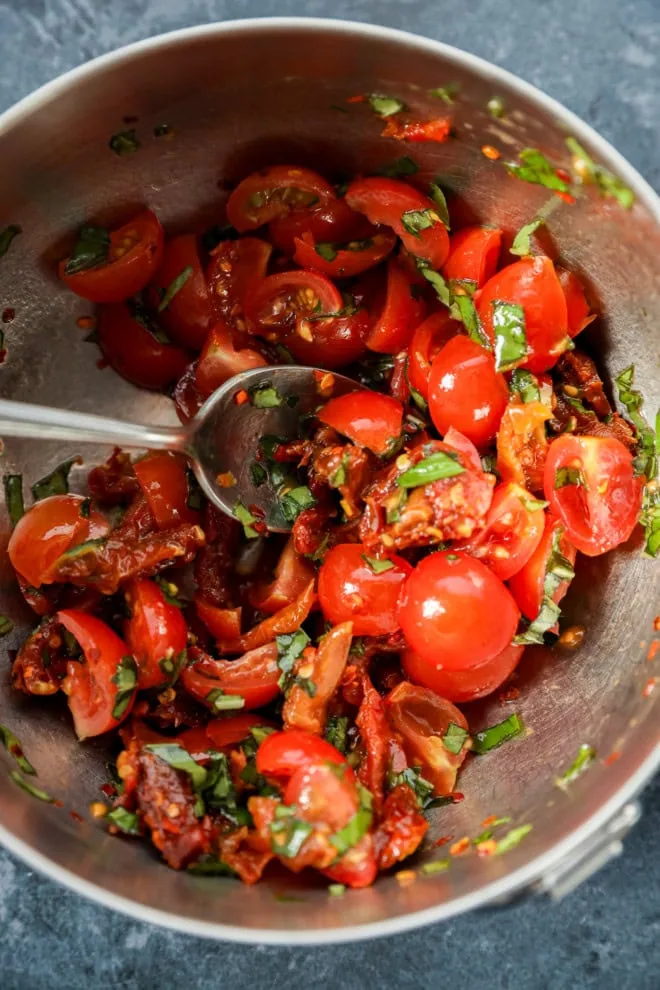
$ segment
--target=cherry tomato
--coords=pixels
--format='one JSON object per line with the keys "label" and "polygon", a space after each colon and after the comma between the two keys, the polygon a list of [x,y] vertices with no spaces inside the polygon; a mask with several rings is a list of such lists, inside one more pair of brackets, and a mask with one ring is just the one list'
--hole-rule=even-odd
{"label": "cherry tomato", "polygon": [[294,729],[268,735],[260,745],[256,757],[256,766],[259,773],[267,777],[279,780],[287,780],[298,770],[328,762],[343,766],[347,763],[345,757],[333,746],[320,736],[300,730]]}
{"label": "cherry tomato", "polygon": [[197,593],[194,598],[196,614],[215,639],[230,640],[240,638],[241,632],[242,608],[221,608],[206,601]]}
{"label": "cherry tomato", "polygon": [[187,523],[194,524],[199,522],[199,512],[189,507],[190,492],[187,472],[190,470],[183,455],[166,452],[152,452],[134,462],[134,471],[143,492],[147,499],[149,506],[159,528],[163,529]]}
{"label": "cherry tomato", "polygon": [[568,329],[569,336],[573,338],[590,323],[596,319],[596,314],[592,313],[581,282],[573,273],[557,266],[556,270],[566,301],[567,307]]}
{"label": "cherry tomato", "polygon": [[[576,548],[568,541],[563,523],[554,516],[547,514],[542,538],[533,554],[523,568],[510,579],[509,586],[523,615],[531,621],[537,617],[541,609],[544,596],[544,584],[549,557],[552,553],[555,536],[558,535],[560,553],[573,565],[576,555]],[[569,586],[569,581],[560,584],[553,596],[553,600],[556,604],[564,597]]]}
{"label": "cherry tomato", "polygon": [[125,624],[124,631],[126,642],[138,665],[138,688],[142,690],[162,685],[170,679],[167,672],[159,665],[163,661],[174,661],[185,648],[187,641],[187,627],[180,609],[167,601],[163,592],[155,581],[145,578],[130,580],[125,589],[126,599],[131,615]]}
{"label": "cherry tomato", "polygon": [[437,269],[441,268],[447,258],[449,250],[449,235],[438,214],[434,203],[415,188],[398,179],[371,177],[356,180],[349,185],[345,198],[350,207],[365,214],[371,223],[389,225],[401,239],[406,249],[413,255],[424,259]]}
{"label": "cherry tomato", "polygon": [[[58,612],[58,620],[74,637],[84,652],[85,663],[69,661],[67,665],[67,675],[62,684],[73,717],[76,736],[81,740],[107,732],[115,728],[131,712],[137,689],[137,679],[130,695],[130,670],[126,665],[127,660],[134,662],[125,643],[102,621],[82,611],[71,609]],[[122,687],[122,681],[126,681],[126,687]]]}
{"label": "cherry tomato", "polygon": [[381,636],[395,632],[399,627],[397,607],[402,585],[413,567],[403,558],[396,554],[388,560],[392,566],[379,572],[378,567],[388,561],[375,561],[370,566],[367,552],[361,544],[340,544],[329,550],[325,557],[319,573],[318,593],[324,616],[335,625],[348,621],[353,622],[353,636]]}
{"label": "cherry tomato", "polygon": [[110,243],[107,261],[95,267],[71,274],[66,273],[67,265],[73,264],[70,258],[60,263],[59,276],[76,295],[96,303],[111,303],[124,301],[142,290],[153,276],[161,261],[163,253],[163,231],[160,222],[152,211],[146,210],[131,221],[110,234]]}
{"label": "cherry tomato", "polygon": [[552,417],[552,412],[544,403],[537,401],[524,403],[515,395],[509,402],[501,420],[497,438],[497,469],[503,481],[514,481],[536,493],[543,492],[543,478],[548,446],[545,427],[545,422]]}
{"label": "cherry tomato", "polygon": [[589,556],[597,556],[628,540],[638,520],[641,508],[642,479],[634,475],[632,454],[621,442],[613,438],[569,435],[565,434],[551,442],[546,461],[544,481],[545,495],[551,510],[565,525],[568,539],[580,551]]}
{"label": "cherry tomato", "polygon": [[272,723],[258,714],[250,713],[244,713],[223,718],[212,719],[205,727],[205,733],[214,748],[220,750],[234,746],[250,736],[251,729],[259,727],[272,727]]}
{"label": "cherry tomato", "polygon": [[507,588],[484,564],[464,553],[437,552],[423,559],[415,568],[405,583],[399,604],[399,621],[409,646],[434,666],[439,662],[447,670],[459,670],[479,665],[495,657],[511,642],[518,624],[519,612],[515,602]]}
{"label": "cherry tomato", "polygon": [[452,671],[442,668],[435,667],[410,650],[406,650],[401,657],[403,668],[408,678],[414,683],[430,689],[442,698],[455,703],[462,703],[476,700],[492,693],[503,684],[517,666],[524,650],[523,646],[509,644],[498,656],[478,666],[463,670]]}
{"label": "cherry tomato", "polygon": [[498,228],[474,226],[464,228],[450,236],[450,251],[443,268],[443,275],[448,280],[465,280],[475,282],[479,289],[496,273],[502,241],[502,231]]}
{"label": "cherry tomato", "polygon": [[295,248],[294,261],[303,268],[316,269],[333,278],[356,276],[377,265],[390,254],[396,243],[396,237],[390,230],[372,232],[368,238],[353,241],[346,244],[322,242],[315,242],[309,233],[295,239]]}
{"label": "cherry tomato", "polygon": [[534,372],[541,372],[551,368],[566,348],[568,322],[566,301],[562,287],[551,260],[545,256],[524,258],[502,269],[488,281],[478,295],[477,308],[481,322],[490,340],[494,342],[493,311],[493,302],[500,301],[518,304],[523,308],[528,348],[528,356],[520,363]]}
{"label": "cherry tomato", "polygon": [[253,336],[233,330],[225,321],[219,321],[209,330],[196,370],[196,383],[198,392],[203,399],[207,398],[221,385],[235,375],[253,368],[265,366],[269,363],[259,349],[259,345]]}
{"label": "cherry tomato", "polygon": [[372,451],[379,456],[389,452],[402,433],[403,409],[401,403],[389,396],[365,390],[361,390],[333,398],[319,412],[318,419],[355,443]]}
{"label": "cherry tomato", "polygon": [[[153,309],[159,312],[159,319],[173,341],[198,352],[202,348],[209,330],[216,318],[213,301],[209,291],[199,255],[196,236],[190,234],[181,234],[166,241],[162,261],[148,290],[148,300]],[[181,285],[165,306],[164,294],[180,279]]]}
{"label": "cherry tomato", "polygon": [[272,248],[267,242],[253,237],[244,237],[239,239],[220,242],[211,252],[211,258],[206,270],[206,277],[211,298],[218,317],[238,330],[246,330],[247,326],[244,317],[246,300],[260,280],[265,277]]}
{"label": "cherry tomato", "polygon": [[277,664],[277,644],[273,642],[252,650],[233,660],[215,660],[199,651],[193,650],[189,651],[190,663],[181,671],[180,680],[184,688],[195,698],[214,710],[213,692],[220,691],[226,695],[237,695],[244,699],[244,710],[259,708],[271,702],[279,693],[278,680],[281,673]]}
{"label": "cherry tomato", "polygon": [[296,249],[295,239],[309,235],[314,243],[344,243],[369,237],[375,230],[363,215],[352,210],[341,197],[327,202],[322,206],[308,209],[295,209],[286,215],[275,219],[269,223],[269,235],[275,247],[292,259]]}
{"label": "cherry tomato", "polygon": [[533,554],[543,535],[544,521],[543,503],[539,503],[528,491],[515,483],[501,483],[495,488],[491,505],[483,528],[469,539],[454,544],[454,548],[467,552],[487,565],[500,580],[506,581],[521,569]]}
{"label": "cherry tomato", "polygon": [[282,338],[282,342],[300,364],[333,370],[351,363],[362,357],[366,350],[365,341],[369,331],[370,324],[369,315],[366,309],[360,309],[350,315],[335,318],[310,321],[309,327],[304,336],[292,330]]}
{"label": "cherry tomato", "polygon": [[457,772],[467,753],[467,749],[463,746],[457,754],[444,746],[443,739],[451,723],[467,731],[468,724],[461,712],[449,701],[442,698],[432,690],[403,681],[389,693],[385,700],[388,716],[394,728],[402,737],[407,757],[412,765],[422,765],[422,773],[434,786],[434,794],[439,795],[450,794],[454,789]]}
{"label": "cherry tomato", "polygon": [[387,265],[387,286],[385,299],[379,316],[372,327],[366,342],[368,349],[381,353],[394,354],[408,346],[415,327],[423,317],[425,309],[423,299],[416,294],[416,290],[405,268],[392,258]]}
{"label": "cherry tomato", "polygon": [[327,205],[336,199],[335,189],[313,170],[294,166],[273,166],[253,173],[239,183],[228,199],[226,210],[229,223],[242,233],[289,214],[292,210]]}
{"label": "cherry tomato", "polygon": [[189,359],[186,351],[167,342],[167,336],[159,329],[156,321],[142,316],[138,319],[128,303],[116,303],[100,307],[98,315],[97,328],[99,347],[108,364],[120,375],[137,386],[160,391],[183,374]]}
{"label": "cherry tomato", "polygon": [[411,387],[421,394],[424,399],[428,401],[428,392],[432,361],[445,344],[452,338],[463,331],[462,325],[451,318],[447,309],[432,314],[415,329],[408,350],[408,366],[407,370],[409,383]]}
{"label": "cherry tomato", "polygon": [[259,611],[269,614],[273,614],[292,603],[304,590],[314,578],[314,571],[312,565],[296,552],[293,536],[288,540],[277,564],[273,580],[269,583],[257,583],[251,587],[249,594],[250,604]]}
{"label": "cherry tomato", "polygon": [[433,424],[443,436],[452,425],[481,449],[487,447],[494,439],[509,398],[509,392],[504,376],[495,371],[495,362],[491,353],[466,336],[458,335],[449,340],[433,359],[429,381],[429,406]]}
{"label": "cherry tomato", "polygon": [[99,539],[107,534],[110,527],[104,517],[95,510],[90,511],[89,516],[82,515],[89,503],[82,495],[56,495],[42,499],[29,508],[15,526],[8,543],[8,554],[12,565],[18,574],[33,588],[53,583],[52,573],[57,562],[62,555],[73,547],[92,539]]}

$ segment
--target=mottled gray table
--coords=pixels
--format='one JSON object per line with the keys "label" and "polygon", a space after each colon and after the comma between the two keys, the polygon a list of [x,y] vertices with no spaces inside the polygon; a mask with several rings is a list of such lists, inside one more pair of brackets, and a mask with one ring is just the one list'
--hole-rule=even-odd
{"label": "mottled gray table", "polygon": [[[626,841],[626,854],[561,904],[533,901],[493,914],[464,917],[450,923],[382,941],[319,949],[248,948],[183,937],[133,922],[87,902],[32,872],[0,851],[0,990],[98,990],[169,990],[173,988],[299,988],[429,987],[555,990],[590,987],[645,990],[660,987],[660,863],[655,830],[660,826],[660,779],[646,792],[644,819]],[[291,0],[71,0],[0,0],[0,110],[65,70],[108,50],[155,33],[194,24],[236,17],[296,14],[342,16],[407,29],[470,50],[516,73],[561,101],[598,129],[660,190],[660,4],[659,0],[357,0],[310,0],[304,5]]]}

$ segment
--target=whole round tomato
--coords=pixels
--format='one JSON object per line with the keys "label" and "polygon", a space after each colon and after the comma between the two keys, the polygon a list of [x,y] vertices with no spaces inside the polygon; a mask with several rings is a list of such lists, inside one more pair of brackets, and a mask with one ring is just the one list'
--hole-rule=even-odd
{"label": "whole round tomato", "polygon": [[335,625],[348,621],[353,622],[353,636],[382,636],[395,632],[399,627],[397,608],[402,586],[412,568],[404,558],[395,555],[387,561],[371,560],[362,544],[339,544],[328,551],[319,572],[318,583],[318,592],[323,615]]}
{"label": "whole round tomato", "polygon": [[408,360],[407,373],[410,386],[418,392],[424,399],[428,400],[429,381],[431,370],[432,361],[445,344],[452,338],[463,331],[462,324],[452,319],[447,308],[427,317],[414,331],[408,350]]}
{"label": "whole round tomato", "polygon": [[181,234],[166,241],[162,261],[148,289],[148,300],[168,334],[176,343],[196,351],[201,350],[209,330],[217,318],[200,259],[196,236],[191,234]]}
{"label": "whole round tomato", "polygon": [[97,332],[100,349],[108,364],[120,375],[133,384],[148,389],[161,390],[181,376],[185,371],[189,358],[188,353],[180,347],[172,345],[155,320],[144,311],[138,310],[129,303],[122,302],[100,306],[97,323]]}
{"label": "whole round tomato", "polygon": [[365,390],[361,390],[333,398],[318,412],[318,419],[355,443],[370,450],[379,456],[388,453],[401,435],[403,419],[403,407],[399,401],[383,394]]}
{"label": "whole round tomato", "polygon": [[280,217],[284,217],[292,211],[317,206],[321,207],[333,202],[336,198],[335,189],[317,173],[307,168],[281,165],[269,167],[253,173],[240,182],[227,201],[226,212],[229,223],[241,233],[255,229]]}
{"label": "whole round tomato", "polygon": [[497,656],[513,640],[519,619],[518,607],[508,589],[484,564],[464,553],[437,552],[423,559],[415,568],[404,585],[399,606],[399,622],[408,644],[419,656],[435,666],[440,662],[447,670],[460,670],[479,665]]}
{"label": "whole round tomato", "polygon": [[155,581],[145,578],[130,580],[125,589],[126,600],[130,611],[130,617],[123,626],[126,642],[138,665],[138,686],[140,690],[161,686],[170,680],[166,665],[168,661],[174,663],[179,654],[185,649],[187,641],[187,627],[180,609],[166,600],[164,593]]}
{"label": "whole round tomato", "polygon": [[[542,537],[536,549],[527,562],[509,581],[509,587],[523,615],[531,621],[537,618],[543,604],[545,579],[549,560],[556,540],[560,554],[573,565],[576,557],[576,549],[567,539],[565,527],[561,521],[550,514],[546,514],[544,530]],[[552,596],[554,602],[559,603],[566,593],[570,582],[563,580]]]}
{"label": "whole round tomato", "polygon": [[244,314],[247,299],[258,283],[265,277],[272,248],[267,242],[255,237],[244,237],[239,239],[220,242],[211,252],[210,260],[206,270],[206,278],[213,306],[220,320],[239,330],[247,330]]}
{"label": "whole round tomato", "polygon": [[378,231],[374,228],[369,237],[345,243],[315,242],[311,234],[305,233],[295,239],[294,261],[303,268],[316,269],[333,278],[344,278],[358,275],[377,265],[390,254],[396,243],[396,238],[392,231]]}
{"label": "whole round tomato", "polygon": [[449,670],[431,665],[411,650],[406,650],[401,657],[402,666],[407,677],[414,683],[430,689],[442,698],[455,703],[465,703],[485,697],[499,688],[507,679],[516,667],[524,650],[523,646],[509,644],[500,654],[483,664],[463,670]]}
{"label": "whole round tomato", "polygon": [[196,367],[196,384],[200,396],[206,399],[221,385],[235,375],[253,368],[265,366],[269,363],[259,349],[259,343],[254,336],[233,330],[229,324],[222,319],[212,327],[207,335],[202,352]]}
{"label": "whole round tomato", "polygon": [[134,462],[134,471],[143,492],[147,499],[149,506],[159,528],[164,529],[183,524],[195,524],[199,522],[199,512],[189,506],[190,492],[187,461],[182,455],[164,451],[154,451]]}
{"label": "whole round tomato", "polygon": [[424,315],[425,306],[405,268],[395,259],[390,259],[387,266],[387,285],[385,298],[380,313],[375,320],[367,338],[366,343],[368,349],[380,353],[394,354],[408,346],[414,329]]}
{"label": "whole round tomato", "polygon": [[297,770],[328,762],[344,766],[347,760],[339,751],[322,737],[302,730],[292,729],[285,731],[273,733],[267,736],[260,745],[256,757],[257,772],[267,777],[282,781],[288,780]]}
{"label": "whole round tomato", "polygon": [[502,231],[498,228],[474,226],[464,228],[451,235],[449,255],[443,267],[443,275],[448,280],[463,280],[475,282],[480,289],[496,272],[502,241]]}
{"label": "whole round tomato", "polygon": [[262,707],[275,699],[279,693],[278,681],[281,673],[277,664],[277,644],[273,642],[249,651],[242,656],[232,660],[216,660],[193,648],[189,653],[190,663],[181,671],[180,680],[186,691],[214,711],[223,710],[214,702],[215,692],[219,691],[226,695],[238,696],[243,699],[243,708],[247,710]]}

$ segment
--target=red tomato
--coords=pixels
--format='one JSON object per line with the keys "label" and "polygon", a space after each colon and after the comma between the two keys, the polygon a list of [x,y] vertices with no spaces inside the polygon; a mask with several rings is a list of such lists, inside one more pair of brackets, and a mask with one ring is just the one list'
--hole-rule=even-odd
{"label": "red tomato", "polygon": [[276,248],[292,259],[296,248],[295,240],[309,234],[314,243],[344,243],[354,240],[361,240],[371,235],[374,228],[363,215],[352,210],[341,197],[311,209],[295,209],[286,215],[277,218],[269,223],[269,236]]}
{"label": "red tomato", "polygon": [[[543,601],[545,580],[548,560],[552,551],[555,535],[559,533],[559,551],[572,565],[575,561],[576,549],[567,539],[563,523],[554,516],[547,514],[542,538],[537,548],[523,568],[510,579],[509,586],[523,615],[531,621],[539,615]],[[569,586],[569,581],[564,581],[558,588],[552,598],[557,603],[564,597]]]}
{"label": "red tomato", "polygon": [[196,614],[215,639],[229,640],[239,638],[241,633],[242,608],[222,608],[205,601],[197,592],[194,599]]}
{"label": "red tomato", "polygon": [[470,554],[485,563],[502,581],[506,581],[521,569],[533,554],[543,535],[545,517],[542,503],[534,508],[529,506],[536,501],[531,493],[517,484],[509,482],[498,485],[494,490],[492,502],[483,528],[468,540],[457,542],[454,547]]}
{"label": "red tomato", "polygon": [[368,334],[370,325],[369,315],[366,309],[360,309],[351,315],[334,318],[310,321],[309,327],[304,336],[292,330],[280,339],[300,364],[333,370],[358,360],[366,352],[365,341]]}
{"label": "red tomato", "polygon": [[518,625],[519,611],[509,591],[485,565],[464,553],[437,552],[423,559],[415,568],[404,586],[399,607],[399,621],[407,642],[422,658],[435,665],[440,659],[444,669],[459,670],[479,665],[498,655],[511,641]]}
{"label": "red tomato", "polygon": [[535,373],[545,371],[553,366],[561,353],[566,349],[568,326],[566,299],[552,262],[548,257],[524,257],[519,261],[505,267],[488,281],[478,295],[477,302],[478,315],[490,340],[494,342],[493,313],[493,302],[500,301],[518,304],[523,308],[528,348],[528,356],[520,363]]}
{"label": "red tomato", "polygon": [[194,524],[199,522],[199,513],[188,506],[190,492],[187,474],[188,468],[186,459],[180,454],[153,451],[134,463],[134,471],[154,517],[159,528],[163,529],[187,523]]}
{"label": "red tomato", "polygon": [[66,266],[72,263],[69,258],[59,264],[59,276],[74,293],[83,298],[96,303],[110,303],[124,301],[144,289],[160,264],[163,253],[163,232],[160,222],[152,211],[146,210],[131,221],[110,234],[110,244],[107,262],[73,274],[66,274]]}
{"label": "red tomato", "polygon": [[412,283],[406,269],[392,258],[388,263],[387,287],[385,299],[380,315],[371,329],[366,342],[368,349],[381,353],[394,354],[408,346],[415,327],[424,316],[425,306],[421,297],[416,297],[416,288]]}
{"label": "red tomato", "polygon": [[249,737],[251,729],[259,727],[271,727],[271,723],[258,714],[250,713],[244,713],[224,718],[212,719],[205,727],[205,732],[213,747],[219,750],[234,746]]}
{"label": "red tomato", "polygon": [[67,675],[61,685],[68,698],[68,704],[73,716],[76,735],[81,740],[107,732],[115,728],[131,712],[137,689],[137,677],[131,694],[129,685],[122,691],[121,682],[125,677],[130,685],[130,669],[125,666],[127,661],[134,661],[124,642],[102,621],[84,612],[72,609],[58,612],[58,620],[74,637],[84,652],[85,663],[69,661],[67,665]]}
{"label": "red tomato", "polygon": [[160,391],[183,374],[189,359],[187,352],[181,348],[168,343],[166,335],[160,331],[156,322],[146,318],[137,319],[128,303],[116,303],[103,306],[99,309],[97,327],[99,346],[106,361],[118,374],[137,386]]}
{"label": "red tomato", "polygon": [[249,593],[250,604],[259,611],[269,614],[273,614],[294,602],[314,578],[314,567],[296,551],[293,536],[289,538],[277,564],[273,580],[269,583],[257,583],[251,586]]}
{"label": "red tomato", "polygon": [[348,621],[353,622],[353,636],[382,636],[395,632],[399,627],[397,608],[402,586],[412,567],[404,558],[394,554],[390,559],[392,566],[377,574],[365,559],[367,552],[361,544],[340,544],[329,550],[325,557],[319,573],[318,593],[324,617],[335,625]]}
{"label": "red tomato", "polygon": [[211,258],[206,270],[206,277],[212,301],[218,316],[236,329],[241,330],[247,329],[244,317],[246,300],[257,283],[265,277],[272,248],[266,241],[251,237],[245,237],[237,240],[220,242],[211,252]]}
{"label": "red tomato", "polygon": [[495,362],[492,354],[466,336],[458,335],[449,340],[433,359],[429,381],[429,408],[434,425],[443,436],[452,425],[481,449],[487,448],[494,439],[509,398],[509,391],[503,375],[495,371]]}
{"label": "red tomato", "polygon": [[256,757],[256,766],[259,773],[270,778],[287,781],[297,770],[328,762],[340,765],[346,764],[346,759],[337,749],[320,736],[301,730],[294,729],[270,734],[259,746]]}
{"label": "red tomato", "polygon": [[438,450],[445,450],[447,446],[463,455],[460,459],[461,464],[468,469],[471,469],[479,474],[483,474],[483,468],[478,451],[474,444],[461,433],[452,426],[446,433],[444,438],[444,442],[435,442]]}
{"label": "red tomato", "polygon": [[324,206],[336,200],[335,189],[313,170],[295,166],[273,166],[253,173],[239,183],[228,199],[226,210],[229,223],[242,233],[254,229],[279,217],[285,216],[293,210],[315,206]]}
{"label": "red tomato", "polygon": [[542,402],[536,401],[524,403],[517,396],[513,396],[509,402],[500,423],[497,439],[497,469],[503,481],[514,481],[536,493],[543,491],[543,476],[548,447],[545,424],[552,416],[552,410]]}
{"label": "red tomato", "polygon": [[580,551],[589,556],[597,556],[628,540],[638,520],[641,508],[642,479],[634,475],[632,454],[621,442],[613,438],[569,435],[564,434],[551,442],[546,460],[544,480],[545,497],[550,503],[550,509],[565,525],[568,539]]}
{"label": "red tomato", "polygon": [[244,710],[259,708],[275,699],[279,693],[278,680],[281,673],[277,665],[277,644],[273,642],[249,651],[242,656],[232,660],[216,660],[195,649],[189,652],[190,664],[181,671],[180,680],[184,688],[195,698],[214,710],[213,700],[208,696],[218,689],[227,695],[238,695],[244,699]]}
{"label": "red tomato", "polygon": [[371,223],[389,225],[401,239],[406,249],[416,256],[424,259],[437,269],[443,266],[449,251],[449,235],[438,214],[434,203],[415,188],[398,179],[371,177],[356,180],[349,185],[345,198],[350,207],[365,214]]}
{"label": "red tomato", "polygon": [[196,370],[196,384],[199,393],[205,400],[221,385],[235,375],[253,368],[265,366],[269,363],[260,352],[254,337],[234,330],[222,319],[212,327],[207,336]]}
{"label": "red tomato", "polygon": [[492,693],[499,688],[515,669],[522,655],[524,648],[510,643],[499,655],[481,665],[463,670],[452,671],[436,667],[421,658],[411,650],[406,650],[401,657],[403,668],[408,678],[414,683],[430,689],[442,698],[455,703],[462,703],[476,700]]}
{"label": "red tomato", "polygon": [[388,453],[401,435],[403,416],[403,408],[401,403],[389,396],[365,390],[361,390],[333,398],[319,412],[318,419],[358,445],[369,449],[379,456]]}
{"label": "red tomato", "polygon": [[125,589],[126,599],[131,615],[125,624],[124,631],[126,642],[138,665],[138,686],[140,690],[161,686],[169,680],[167,672],[160,667],[160,661],[174,661],[185,648],[187,641],[187,627],[180,609],[167,601],[161,589],[156,582],[145,578],[130,580]]}
{"label": "red tomato", "polygon": [[[150,305],[159,312],[159,318],[168,333],[175,342],[197,351],[201,350],[209,330],[215,320],[215,311],[200,259],[195,235],[183,234],[169,239],[166,243],[161,264],[149,288],[148,297]],[[167,304],[161,310],[164,300],[163,296],[179,277],[185,280]]]}
{"label": "red tomato", "polygon": [[396,236],[390,231],[386,230],[382,232],[375,231],[367,238],[350,242],[346,244],[322,242],[315,242],[309,233],[295,239],[294,261],[303,268],[316,269],[333,278],[356,276],[380,263],[390,254],[396,243]]}
{"label": "red tomato", "polygon": [[451,132],[451,119],[447,118],[438,119],[438,118],[423,121],[415,120],[401,121],[394,115],[387,119],[386,124],[380,136],[411,142],[432,142],[444,143],[448,138]]}
{"label": "red tomato", "polygon": [[415,329],[408,350],[408,366],[407,370],[409,383],[411,387],[421,394],[424,399],[428,400],[428,387],[432,361],[445,344],[453,337],[462,332],[462,325],[450,317],[448,310],[444,309],[432,314]]}
{"label": "red tomato", "polygon": [[496,273],[502,241],[502,231],[498,228],[474,226],[465,228],[450,236],[450,252],[443,268],[443,275],[448,280],[466,280],[475,282],[479,289]]}
{"label": "red tomato", "polygon": [[291,603],[255,625],[238,639],[230,641],[222,641],[218,644],[220,649],[227,654],[239,653],[248,650],[253,650],[271,642],[279,635],[295,632],[307,618],[315,603],[316,597],[314,588],[316,580],[312,579],[307,586]]}
{"label": "red tomato", "polygon": [[84,504],[89,504],[82,495],[54,495],[39,501],[29,508],[15,526],[8,543],[8,554],[12,565],[19,575],[34,589],[53,582],[52,572],[61,555],[71,548],[87,541],[105,536],[110,528],[104,517],[93,509],[87,518],[80,513]]}
{"label": "red tomato", "polygon": [[596,318],[596,314],[590,312],[590,307],[587,301],[584,289],[579,279],[571,272],[557,266],[556,271],[567,303],[568,333],[572,339]]}

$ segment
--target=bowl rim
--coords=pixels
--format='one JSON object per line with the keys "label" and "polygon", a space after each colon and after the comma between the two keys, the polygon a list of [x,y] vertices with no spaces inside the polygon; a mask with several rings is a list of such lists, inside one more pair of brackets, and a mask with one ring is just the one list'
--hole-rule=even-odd
{"label": "bowl rim", "polygon": [[[147,923],[194,936],[228,940],[236,943],[287,946],[324,945],[349,942],[401,933],[505,900],[530,887],[578,851],[610,823],[620,810],[638,794],[660,766],[660,743],[654,745],[625,783],[580,825],[556,845],[484,887],[425,909],[386,920],[348,927],[307,930],[247,928],[196,919],[148,906],[112,892],[61,867],[0,824],[0,843],[29,866],[96,903]],[[398,29],[343,19],[289,16],[235,19],[172,30],[117,48],[69,70],[30,93],[0,115],[0,138],[26,117],[56,101],[63,94],[97,73],[172,44],[222,35],[259,33],[270,30],[275,33],[307,28],[396,43],[442,57],[512,91],[538,105],[610,162],[660,226],[660,197],[630,163],[613,146],[573,112],[535,86],[479,56],[446,43]]]}

